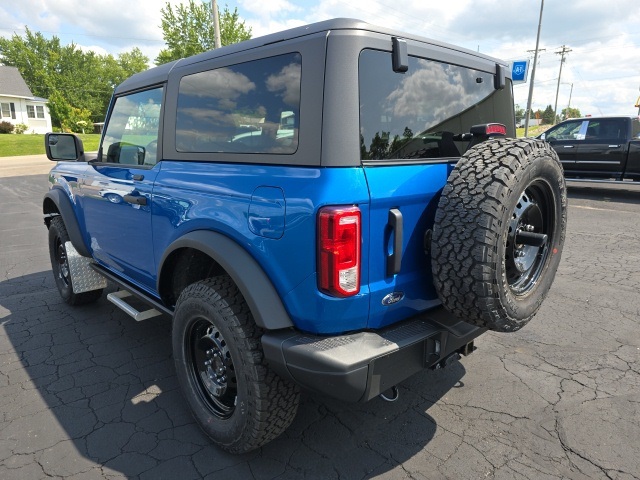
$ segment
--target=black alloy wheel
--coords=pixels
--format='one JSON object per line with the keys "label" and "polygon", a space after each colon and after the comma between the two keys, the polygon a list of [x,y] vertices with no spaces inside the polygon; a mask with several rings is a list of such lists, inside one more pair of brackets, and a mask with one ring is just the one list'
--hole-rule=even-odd
{"label": "black alloy wheel", "polygon": [[554,236],[555,214],[553,206],[553,194],[550,190],[550,186],[545,181],[538,181],[528,186],[522,194],[513,213],[508,232],[505,253],[505,265],[508,284],[515,295],[525,295],[533,289],[538,282],[549,253],[549,239]]}
{"label": "black alloy wheel", "polygon": [[560,260],[565,236],[567,216],[567,198],[562,166],[555,151],[545,142],[533,139],[497,138],[475,145],[462,156],[449,176],[439,201],[435,217],[431,245],[431,264],[434,286],[443,305],[460,320],[492,330],[503,332],[518,330],[528,323],[539,309],[553,282]]}
{"label": "black alloy wheel", "polygon": [[237,400],[237,380],[232,358],[225,339],[213,323],[203,317],[193,322],[189,334],[185,337],[187,356],[191,361],[190,369],[194,384],[199,386],[198,391],[202,401],[209,409],[214,416],[221,419],[228,419],[234,412]]}

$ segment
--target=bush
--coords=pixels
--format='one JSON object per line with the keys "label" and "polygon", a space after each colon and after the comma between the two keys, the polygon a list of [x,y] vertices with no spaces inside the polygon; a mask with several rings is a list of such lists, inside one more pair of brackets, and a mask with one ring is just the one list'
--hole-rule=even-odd
{"label": "bush", "polygon": [[22,124],[19,124],[15,125],[14,132],[14,133],[18,134],[22,134],[25,133],[28,129],[29,128],[28,125],[20,123]]}
{"label": "bush", "polygon": [[11,123],[6,121],[2,121],[1,123],[0,121],[0,134],[7,134],[12,133],[14,129],[14,125]]}

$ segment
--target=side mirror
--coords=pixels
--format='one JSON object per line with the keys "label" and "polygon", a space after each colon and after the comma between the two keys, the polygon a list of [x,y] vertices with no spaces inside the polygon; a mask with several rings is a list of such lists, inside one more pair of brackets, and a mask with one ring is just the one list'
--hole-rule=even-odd
{"label": "side mirror", "polygon": [[546,133],[542,133],[540,136],[541,141],[542,140],[545,140],[546,138]]}
{"label": "side mirror", "polygon": [[110,145],[107,152],[106,159],[107,163],[117,163],[127,165],[143,165],[145,157],[146,151],[144,147],[124,142],[117,142]]}
{"label": "side mirror", "polygon": [[45,136],[45,148],[48,159],[54,161],[84,161],[84,149],[82,141],[75,134],[61,133],[47,133]]}

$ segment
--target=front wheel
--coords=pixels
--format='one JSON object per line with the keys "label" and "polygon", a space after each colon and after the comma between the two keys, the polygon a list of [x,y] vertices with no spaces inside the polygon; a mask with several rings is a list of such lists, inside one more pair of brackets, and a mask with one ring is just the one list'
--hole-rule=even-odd
{"label": "front wheel", "polygon": [[259,447],[276,438],[288,427],[295,417],[299,401],[299,389],[278,376],[267,367],[260,342],[261,330],[256,326],[246,302],[229,276],[223,275],[192,284],[183,291],[178,300],[174,316],[172,339],[175,365],[179,382],[196,420],[208,436],[222,448],[232,453],[244,453]]}
{"label": "front wheel", "polygon": [[514,331],[520,329],[534,316],[549,291],[559,264],[565,236],[567,213],[566,188],[561,165],[556,153],[546,142],[532,139],[512,139],[502,138],[481,143],[464,154],[450,175],[439,202],[432,238],[432,270],[435,286],[443,305],[462,320],[496,331]]}

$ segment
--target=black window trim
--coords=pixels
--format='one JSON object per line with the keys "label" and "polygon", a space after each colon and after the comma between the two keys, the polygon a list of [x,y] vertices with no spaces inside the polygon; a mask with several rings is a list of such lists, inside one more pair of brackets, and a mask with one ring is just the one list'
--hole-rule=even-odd
{"label": "black window trim", "polygon": [[[174,100],[167,102],[164,116],[165,128],[170,131],[163,137],[163,152],[165,160],[185,162],[202,162],[228,164],[243,163],[261,165],[286,166],[319,166],[321,161],[322,143],[323,92],[325,83],[325,71],[327,32],[318,32],[302,37],[298,37],[223,56],[175,67],[169,74],[166,97]],[[255,153],[222,153],[218,152],[208,153],[180,152],[176,149],[175,138],[177,97],[180,79],[186,75],[247,62],[297,52],[302,56],[302,63],[299,135],[297,151],[293,154]],[[313,62],[305,61],[305,57],[314,58]]]}
{"label": "black window trim", "polygon": [[116,102],[118,99],[142,92],[153,90],[158,88],[162,88],[162,102],[159,119],[157,147],[156,156],[157,154],[156,164],[152,165],[142,165],[134,166],[138,169],[145,169],[149,170],[160,164],[163,158],[162,153],[162,147],[163,143],[162,139],[164,130],[164,117],[165,105],[167,98],[167,82],[160,82],[142,88],[130,90],[113,95],[109,105],[108,112],[101,135],[97,157],[89,162],[90,164],[105,165],[117,165],[122,167],[123,164],[111,162],[101,161],[103,150],[103,144],[108,125]]}

